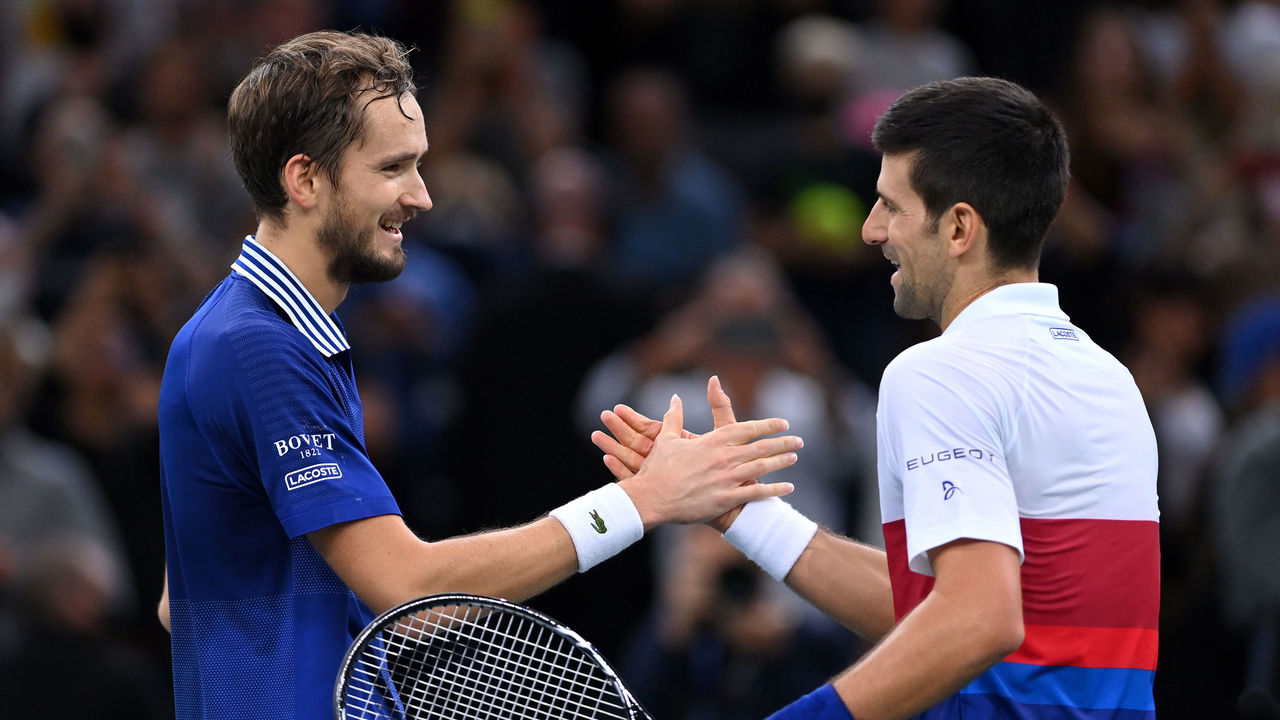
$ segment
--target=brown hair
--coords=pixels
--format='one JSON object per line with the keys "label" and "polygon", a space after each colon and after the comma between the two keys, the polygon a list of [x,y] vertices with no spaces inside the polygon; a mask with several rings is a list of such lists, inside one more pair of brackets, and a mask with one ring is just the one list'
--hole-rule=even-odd
{"label": "brown hair", "polygon": [[[336,184],[343,150],[363,136],[365,120],[364,108],[371,102],[415,92],[414,76],[404,47],[393,39],[356,32],[319,31],[299,36],[280,45],[258,61],[231,94],[228,109],[228,132],[235,165],[259,215],[282,221],[287,198],[281,183],[281,173],[291,157],[304,153]],[[373,92],[363,104],[357,104],[358,96]]]}

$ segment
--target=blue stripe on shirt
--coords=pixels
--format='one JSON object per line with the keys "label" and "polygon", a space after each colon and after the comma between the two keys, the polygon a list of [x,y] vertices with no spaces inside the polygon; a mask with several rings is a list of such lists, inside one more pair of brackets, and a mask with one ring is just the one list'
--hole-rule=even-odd
{"label": "blue stripe on shirt", "polygon": [[[1153,684],[1155,674],[1150,670],[1045,666],[1006,662],[1000,662],[960,691],[964,695],[995,695],[1025,705],[1044,705],[1074,708],[1119,709],[1154,712]],[[1027,717],[1042,717],[1034,714]]]}

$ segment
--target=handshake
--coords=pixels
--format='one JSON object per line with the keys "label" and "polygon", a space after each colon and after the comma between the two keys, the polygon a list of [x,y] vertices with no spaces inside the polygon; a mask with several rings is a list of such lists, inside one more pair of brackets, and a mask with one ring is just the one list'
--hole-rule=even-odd
{"label": "handshake", "polygon": [[769,437],[788,429],[788,421],[778,418],[737,422],[732,406],[717,377],[710,377],[707,393],[716,429],[702,436],[683,429],[683,401],[676,395],[662,421],[651,419],[623,404],[601,414],[602,421],[611,434],[596,430],[590,438],[605,453],[603,461],[633,502],[646,530],[664,523],[687,524],[705,522],[724,533],[747,502],[786,495],[794,490],[792,483],[760,483],[756,479],[796,463],[803,440],[797,436]]}

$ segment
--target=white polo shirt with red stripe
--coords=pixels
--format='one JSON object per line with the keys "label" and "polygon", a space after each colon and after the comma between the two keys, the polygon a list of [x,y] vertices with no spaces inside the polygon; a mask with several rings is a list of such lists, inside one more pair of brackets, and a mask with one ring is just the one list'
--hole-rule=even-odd
{"label": "white polo shirt with red stripe", "polygon": [[881,511],[897,618],[901,618],[924,599],[934,584],[928,551],[962,538],[999,542],[1020,553],[1025,642],[1018,650],[923,717],[1146,719],[1155,717],[1152,689],[1157,656],[1160,577],[1156,439],[1140,393],[1127,369],[1070,322],[1058,305],[1057,287],[1039,282],[1002,285],[967,306],[939,337],[906,350],[887,367],[882,381],[877,419]]}

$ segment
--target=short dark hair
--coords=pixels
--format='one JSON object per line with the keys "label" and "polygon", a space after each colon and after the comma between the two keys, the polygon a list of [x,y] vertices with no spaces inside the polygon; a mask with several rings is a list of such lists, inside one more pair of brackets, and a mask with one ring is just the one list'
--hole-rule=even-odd
{"label": "short dark hair", "polygon": [[1063,202],[1069,179],[1069,151],[1065,131],[1057,118],[1033,93],[1017,84],[997,78],[971,77],[932,83],[915,88],[898,99],[877,122],[871,138],[876,149],[886,155],[913,155],[909,178],[914,190],[920,195],[935,226],[943,213],[960,201],[972,204],[988,226],[991,257],[995,268],[1034,268],[1038,264],[1045,235]]}
{"label": "short dark hair", "polygon": [[[274,48],[265,58],[260,58],[231,94],[228,109],[228,132],[235,165],[259,215],[282,221],[287,198],[281,183],[281,172],[290,158],[299,153],[309,156],[336,184],[344,148],[362,137],[365,127],[364,107],[374,100],[399,97],[416,91],[413,72],[404,47],[393,39],[357,32],[320,31],[301,35]],[[357,105],[357,97],[367,92],[375,93],[362,105]]]}

